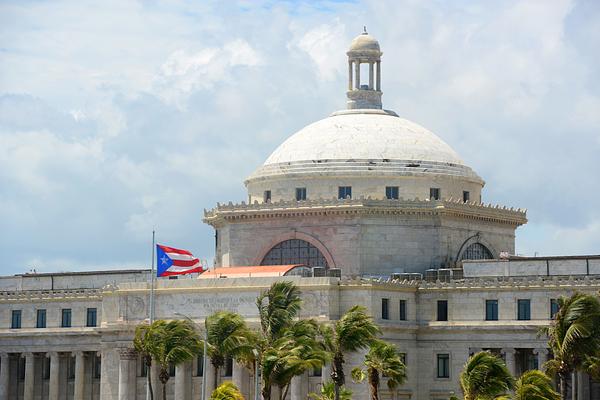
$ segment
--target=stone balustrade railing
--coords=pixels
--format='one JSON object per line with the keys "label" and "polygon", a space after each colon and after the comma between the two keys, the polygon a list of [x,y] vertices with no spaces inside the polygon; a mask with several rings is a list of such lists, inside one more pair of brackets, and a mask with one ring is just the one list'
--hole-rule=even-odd
{"label": "stone balustrade railing", "polygon": [[102,289],[63,289],[61,290],[35,290],[13,291],[0,291],[0,302],[4,301],[35,300],[62,299],[79,299],[83,298],[88,299],[92,298],[97,299],[102,299]]}

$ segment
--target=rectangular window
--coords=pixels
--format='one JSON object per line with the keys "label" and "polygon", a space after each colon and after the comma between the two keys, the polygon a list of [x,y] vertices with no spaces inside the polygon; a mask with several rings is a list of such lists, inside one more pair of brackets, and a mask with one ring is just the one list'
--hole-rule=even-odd
{"label": "rectangular window", "polygon": [[386,187],[386,198],[389,199],[398,199],[399,197],[399,187],[397,186],[390,186]]}
{"label": "rectangular window", "polygon": [[343,199],[352,198],[352,187],[350,186],[341,186],[339,187],[338,188],[338,199]]}
{"label": "rectangular window", "polygon": [[385,298],[382,298],[381,303],[381,318],[385,320],[388,320],[389,318],[389,299]]}
{"label": "rectangular window", "polygon": [[175,377],[176,373],[176,368],[175,364],[171,363],[169,365],[169,376],[171,377]]}
{"label": "rectangular window", "polygon": [[486,300],[486,320],[489,321],[497,321],[498,319],[498,300]]}
{"label": "rectangular window", "polygon": [[305,201],[306,199],[306,188],[296,188],[296,200],[299,201]]}
{"label": "rectangular window", "polygon": [[62,316],[61,323],[61,327],[71,327],[71,309],[62,309]]}
{"label": "rectangular window", "polygon": [[550,319],[554,319],[559,310],[559,306],[558,301],[557,299],[550,299]]}
{"label": "rectangular window", "polygon": [[447,321],[448,319],[448,304],[447,300],[438,300],[437,303],[437,321]]}
{"label": "rectangular window", "polygon": [[312,376],[315,377],[321,377],[322,375],[322,367],[314,367],[312,371]]}
{"label": "rectangular window", "polygon": [[70,380],[74,380],[75,376],[75,367],[76,361],[75,357],[69,357],[67,360],[67,379]]}
{"label": "rectangular window", "polygon": [[25,357],[19,357],[18,360],[18,376],[19,380],[24,381],[25,375],[25,361],[26,363]]}
{"label": "rectangular window", "polygon": [[86,325],[88,327],[96,327],[97,325],[97,309],[95,308],[87,308],[87,312]]}
{"label": "rectangular window", "polygon": [[440,198],[440,189],[438,188],[430,188],[430,199],[433,200],[439,200]]}
{"label": "rectangular window", "polygon": [[223,375],[223,377],[231,377],[233,372],[233,360],[231,357],[227,357],[229,358],[226,358],[224,368],[222,369]]}
{"label": "rectangular window", "polygon": [[39,328],[46,328],[46,310],[44,309],[39,309],[38,311],[37,309],[36,327]]}
{"label": "rectangular window", "polygon": [[93,375],[94,379],[100,379],[101,377],[101,356],[97,355],[94,356],[93,365]]}
{"label": "rectangular window", "polygon": [[518,320],[529,320],[531,319],[530,310],[530,299],[518,299]]}
{"label": "rectangular window", "polygon": [[20,329],[21,327],[21,315],[22,311],[20,310],[12,310],[11,323],[11,329]]}
{"label": "rectangular window", "polygon": [[204,362],[204,360],[202,356],[199,356],[195,359],[197,360],[196,365],[196,376],[200,377],[203,376]]}
{"label": "rectangular window", "polygon": [[437,357],[437,378],[449,378],[450,376],[449,354],[438,354]]}
{"label": "rectangular window", "polygon": [[402,322],[403,321],[407,320],[407,313],[406,304],[406,300],[400,300],[399,303],[399,318]]}
{"label": "rectangular window", "polygon": [[463,191],[463,202],[467,203],[470,199],[470,192],[468,191]]}
{"label": "rectangular window", "polygon": [[263,199],[264,203],[268,203],[271,202],[271,191],[269,190],[265,190],[267,191],[264,191]]}
{"label": "rectangular window", "polygon": [[42,367],[43,368],[42,372],[42,376],[43,380],[49,380],[50,376],[50,365],[51,361],[49,357],[44,357],[42,363],[43,364]]}

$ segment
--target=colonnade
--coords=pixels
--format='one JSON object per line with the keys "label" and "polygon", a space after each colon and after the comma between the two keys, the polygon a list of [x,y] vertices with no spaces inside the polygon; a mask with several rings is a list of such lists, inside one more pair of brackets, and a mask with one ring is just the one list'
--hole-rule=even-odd
{"label": "colonnade", "polygon": [[[8,400],[12,394],[11,390],[16,390],[11,385],[14,381],[19,379],[19,362],[11,363],[15,358],[20,357],[24,359],[23,395],[23,400],[34,400],[35,391],[40,385],[35,382],[42,377],[36,378],[37,363],[43,362],[43,358],[49,358],[48,395],[48,400],[61,400],[61,395],[65,390],[65,385],[60,380],[66,376],[65,371],[62,371],[66,364],[60,360],[69,357],[75,356],[73,399],[78,400],[83,400],[86,395],[86,389],[87,377],[89,367],[86,367],[88,352],[78,351],[66,353],[53,351],[43,353],[32,352],[18,353],[0,353],[0,400]],[[16,364],[18,367],[11,370],[11,364]]]}

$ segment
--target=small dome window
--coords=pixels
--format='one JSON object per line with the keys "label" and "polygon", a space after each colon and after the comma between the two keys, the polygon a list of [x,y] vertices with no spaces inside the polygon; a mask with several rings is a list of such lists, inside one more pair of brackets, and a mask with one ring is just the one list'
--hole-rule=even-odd
{"label": "small dome window", "polygon": [[492,259],[494,258],[491,252],[487,247],[480,243],[473,243],[467,247],[464,251],[461,256],[461,260],[473,260]]}
{"label": "small dome window", "polygon": [[291,239],[279,243],[273,247],[269,251],[262,260],[261,265],[283,265],[302,264],[311,267],[321,267],[328,268],[328,264],[322,253],[313,245],[303,240],[297,239]]}

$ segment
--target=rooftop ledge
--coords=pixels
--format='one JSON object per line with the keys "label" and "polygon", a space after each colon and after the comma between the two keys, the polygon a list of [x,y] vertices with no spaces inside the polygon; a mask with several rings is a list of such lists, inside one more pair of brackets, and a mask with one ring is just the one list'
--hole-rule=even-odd
{"label": "rooftop ledge", "polygon": [[504,206],[471,202],[464,202],[460,199],[433,200],[409,199],[375,199],[362,197],[357,199],[318,199],[302,201],[283,201],[264,203],[255,202],[251,204],[243,202],[236,204],[231,203],[225,204],[217,203],[216,207],[210,210],[204,209],[204,222],[212,225],[223,220],[281,217],[289,216],[294,217],[306,215],[365,214],[390,214],[455,216],[520,226],[527,222],[526,209],[508,207]]}

